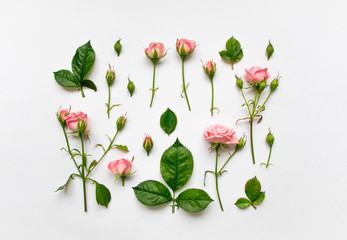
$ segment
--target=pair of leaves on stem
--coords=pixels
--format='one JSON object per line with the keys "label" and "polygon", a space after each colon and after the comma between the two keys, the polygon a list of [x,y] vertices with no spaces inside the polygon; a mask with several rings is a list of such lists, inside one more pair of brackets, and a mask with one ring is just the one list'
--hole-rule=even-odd
{"label": "pair of leaves on stem", "polygon": [[163,130],[169,135],[175,130],[177,123],[177,117],[176,115],[171,109],[167,108],[167,110],[161,115],[160,120],[160,125]]}
{"label": "pair of leaves on stem", "polygon": [[248,207],[251,206],[255,209],[257,209],[255,205],[259,205],[265,198],[265,192],[261,192],[261,185],[257,178],[255,177],[249,180],[248,180],[245,186],[245,191],[247,198],[240,198],[236,201],[235,205],[239,208],[243,209]]}
{"label": "pair of leaves on stem", "polygon": [[[139,201],[145,205],[152,206],[158,206],[172,201],[174,206],[176,204],[183,209],[190,212],[198,212],[203,210],[213,201],[206,192],[200,189],[188,189],[180,193],[176,199],[172,196],[170,190],[163,184],[158,181],[153,180],[149,180],[141,183],[137,186],[133,188],[136,196]],[[193,170],[193,157],[190,151],[184,146],[177,139],[175,143],[164,152],[161,159],[160,168],[161,174],[164,180],[172,190],[174,195],[176,191],[185,185],[191,177]]]}
{"label": "pair of leaves on stem", "polygon": [[230,61],[232,65],[232,70],[233,68],[233,64],[236,63],[242,59],[243,55],[243,51],[241,47],[241,45],[238,40],[237,40],[232,36],[226,43],[226,50],[223,50],[219,52],[221,58],[227,61]]}
{"label": "pair of leaves on stem", "polygon": [[[81,46],[77,49],[75,54],[72,60],[72,73],[68,70],[60,70],[54,73],[54,77],[57,83],[63,87],[72,88],[77,88],[82,90],[83,87],[86,87],[96,91],[97,89],[96,85],[90,80],[85,78],[88,73],[92,67],[94,63],[95,59],[95,53],[89,41],[87,43]],[[82,92],[82,96],[84,96],[83,94]]]}

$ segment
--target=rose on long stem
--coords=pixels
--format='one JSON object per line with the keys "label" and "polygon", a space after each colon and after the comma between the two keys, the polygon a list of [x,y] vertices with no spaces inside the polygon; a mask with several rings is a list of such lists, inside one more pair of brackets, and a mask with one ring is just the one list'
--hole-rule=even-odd
{"label": "rose on long stem", "polygon": [[183,86],[183,91],[186,99],[189,111],[191,111],[191,109],[188,97],[186,90],[185,78],[184,69],[184,61],[185,57],[182,57],[182,74],[183,84],[182,88]]}
{"label": "rose on long stem", "polygon": [[152,60],[154,67],[153,71],[153,75],[152,90],[152,95],[150,105],[151,108],[152,106],[152,105],[154,97],[155,91],[156,91],[155,86],[155,79],[156,67],[157,61],[154,61]]}

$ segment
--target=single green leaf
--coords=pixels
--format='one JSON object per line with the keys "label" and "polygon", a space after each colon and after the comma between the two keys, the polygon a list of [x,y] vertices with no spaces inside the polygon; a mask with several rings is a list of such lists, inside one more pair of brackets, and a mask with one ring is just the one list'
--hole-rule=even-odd
{"label": "single green leaf", "polygon": [[90,80],[86,79],[82,81],[81,85],[85,87],[89,88],[95,91],[96,93],[97,89],[97,88],[95,84]]}
{"label": "single green leaf", "polygon": [[[241,60],[243,56],[243,51],[241,47],[241,45],[238,40],[237,40],[232,36],[226,43],[226,49],[227,51],[221,51],[220,54],[223,59],[228,60],[233,64]],[[227,54],[225,53],[227,52]]]}
{"label": "single green leaf", "polygon": [[244,198],[239,198],[235,203],[235,204],[238,208],[243,209],[248,207],[252,204],[251,203],[248,199]]}
{"label": "single green leaf", "polygon": [[107,208],[109,203],[111,200],[111,194],[109,190],[103,185],[96,182],[95,181],[96,189],[96,200],[99,206],[100,205],[105,206]]}
{"label": "single green leaf", "polygon": [[160,169],[162,177],[169,186],[174,192],[186,184],[190,178],[192,174],[193,170],[193,157],[190,151],[186,147],[182,145],[178,139],[177,139],[175,143],[164,152],[161,158]]}
{"label": "single green leaf", "polygon": [[265,198],[265,192],[260,192],[259,196],[253,201],[253,204],[258,205],[261,203],[262,203]]}
{"label": "single green leaf", "polygon": [[220,51],[219,53],[222,59],[229,61],[232,61],[231,57],[230,57],[228,52],[224,50]]}
{"label": "single green leaf", "polygon": [[160,121],[160,125],[163,130],[169,135],[175,130],[177,123],[177,119],[176,115],[171,109],[167,108],[167,109],[161,116]]}
{"label": "single green leaf", "polygon": [[176,198],[176,204],[177,202],[178,206],[187,211],[192,212],[198,212],[203,210],[213,201],[208,194],[204,191],[200,189],[188,189],[184,191]]}
{"label": "single green leaf", "polygon": [[77,49],[72,61],[72,70],[77,79],[81,82],[87,74],[92,67],[94,63],[95,59],[95,53],[90,43],[90,41],[87,42],[87,43],[81,46]]}
{"label": "single green leaf", "polygon": [[136,197],[142,204],[150,206],[157,206],[172,201],[172,197],[170,192],[168,188],[160,182],[152,180],[148,180],[141,183],[137,186],[133,188]]}
{"label": "single green leaf", "polygon": [[62,86],[65,87],[72,87],[76,88],[80,87],[80,83],[79,82],[71,72],[67,70],[60,70],[56,72],[54,72],[54,77],[57,83]]}
{"label": "single green leaf", "polygon": [[114,147],[127,152],[129,151],[127,146],[125,145],[119,145],[116,144],[112,146]]}
{"label": "single green leaf", "polygon": [[258,181],[256,177],[252,178],[253,179],[248,180],[245,186],[245,192],[250,201],[255,201],[258,197],[260,193],[261,189],[261,185],[259,181]]}
{"label": "single green leaf", "polygon": [[122,48],[121,42],[120,44],[121,39],[120,39],[115,43],[114,47],[114,51],[115,50],[118,56],[119,56]]}
{"label": "single green leaf", "polygon": [[272,55],[274,51],[274,49],[270,41],[269,42],[269,43],[266,49],[267,59],[269,60]]}
{"label": "single green leaf", "polygon": [[95,160],[93,160],[90,164],[88,169],[90,170],[91,169],[97,165],[99,163]]}
{"label": "single green leaf", "polygon": [[71,179],[72,181],[74,178],[73,179],[73,174],[71,174],[65,184],[59,187],[55,192],[62,190],[64,190],[69,183]]}

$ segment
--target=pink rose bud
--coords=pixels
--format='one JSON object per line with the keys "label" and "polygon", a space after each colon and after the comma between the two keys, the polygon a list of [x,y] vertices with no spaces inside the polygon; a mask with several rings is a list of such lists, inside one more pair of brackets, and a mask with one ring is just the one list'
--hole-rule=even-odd
{"label": "pink rose bud", "polygon": [[165,52],[165,48],[163,43],[157,42],[159,43],[152,42],[149,46],[149,47],[145,49],[145,53],[147,57],[153,61],[156,61],[161,58],[165,57],[166,53]]}
{"label": "pink rose bud", "polygon": [[133,156],[132,161],[130,161],[126,159],[112,160],[114,161],[109,162],[108,167],[108,169],[116,175],[115,182],[119,176],[120,177],[122,178],[122,184],[124,187],[124,181],[125,177],[126,177],[133,174],[132,172],[131,174],[132,163],[134,159],[134,157]]}
{"label": "pink rose bud", "polygon": [[57,115],[57,118],[60,123],[64,126],[65,126],[66,122],[66,120],[65,122],[66,118],[70,113],[70,109],[63,109],[59,111],[58,111],[56,115]]}
{"label": "pink rose bud", "polygon": [[153,147],[153,143],[152,138],[148,135],[147,134],[143,143],[143,146],[147,153],[147,155],[148,157],[151,150]]}
{"label": "pink rose bud", "polygon": [[182,39],[177,39],[176,44],[176,51],[182,56],[180,57],[184,57],[192,53],[197,45],[196,46],[196,42],[192,40]]}
{"label": "pink rose bud", "polygon": [[109,63],[109,68],[106,73],[106,77],[107,83],[108,85],[112,85],[115,79],[115,73],[114,66],[112,69],[110,64]]}
{"label": "pink rose bud", "polygon": [[263,68],[262,70],[259,66],[254,66],[249,69],[250,70],[245,69],[246,73],[246,77],[249,82],[252,83],[259,83],[263,81],[263,80],[267,80],[270,76],[270,75],[267,70],[267,68]]}
{"label": "pink rose bud", "polygon": [[204,66],[203,64],[203,68],[205,72],[209,77],[212,80],[216,71],[216,63],[215,63],[212,60],[208,61]]}
{"label": "pink rose bud", "polygon": [[227,145],[232,144],[238,144],[239,142],[238,138],[235,135],[234,137],[235,131],[235,130],[231,128],[229,128],[223,125],[219,124],[215,125],[214,125],[207,127],[204,131],[204,136],[207,141],[212,143],[216,143],[227,144]]}
{"label": "pink rose bud", "polygon": [[74,113],[70,113],[65,119],[67,126],[70,130],[77,133],[78,132],[88,132],[88,127],[87,114],[83,114],[85,113],[79,111],[79,112]]}

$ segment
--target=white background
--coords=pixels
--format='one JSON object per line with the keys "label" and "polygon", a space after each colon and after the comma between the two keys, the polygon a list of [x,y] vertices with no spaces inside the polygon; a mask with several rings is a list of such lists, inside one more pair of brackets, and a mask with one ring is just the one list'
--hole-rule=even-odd
{"label": "white background", "polygon": [[[0,71],[1,128],[0,133],[1,158],[0,171],[0,235],[2,239],[215,239],[345,239],[346,229],[347,196],[346,125],[345,95],[347,84],[345,77],[346,65],[347,7],[343,1],[176,1],[157,1],[2,1],[0,5],[1,38]],[[228,173],[220,177],[220,190],[226,212],[221,212],[218,204],[212,175],[208,176],[208,185],[203,187],[203,171],[214,168],[214,152],[210,152],[202,134],[205,127],[212,124],[221,123],[235,128],[239,137],[244,133],[249,134],[247,122],[235,124],[236,120],[245,116],[240,93],[235,84],[234,73],[244,77],[244,69],[254,65],[268,67],[271,76],[282,75],[280,85],[268,102],[263,121],[255,127],[256,166],[251,164],[250,144],[237,154],[227,166]],[[83,213],[82,185],[79,179],[74,180],[65,192],[54,193],[55,189],[66,181],[74,166],[65,152],[59,150],[65,143],[55,113],[61,105],[65,108],[71,105],[73,111],[81,110],[88,114],[91,137],[86,150],[97,159],[101,153],[93,144],[107,142],[106,134],[115,134],[115,119],[127,111],[129,118],[126,126],[115,142],[128,145],[130,153],[112,150],[91,176],[111,189],[112,199],[108,209],[98,206],[95,200],[93,184],[87,185],[88,213]],[[191,214],[179,209],[173,216],[169,205],[157,208],[146,207],[138,202],[131,188],[143,180],[154,179],[162,181],[159,170],[160,156],[177,138],[192,151],[195,163],[192,177],[185,188],[196,187],[205,189],[215,201],[203,213]],[[90,39],[96,54],[95,64],[89,76],[97,85],[99,91],[85,90],[86,98],[82,99],[79,92],[65,90],[54,81],[53,72],[62,69],[71,69],[71,61],[76,49]],[[181,64],[174,44],[177,38],[194,39],[199,45],[186,62],[186,79],[190,84],[188,89],[192,110],[188,112],[185,100],[179,96],[181,89]],[[261,182],[267,197],[256,211],[251,208],[240,210],[233,205],[237,198],[244,196],[244,183],[256,175]],[[149,109],[153,64],[145,57],[144,48],[154,41],[163,42],[170,51],[157,67],[156,92],[153,107]],[[133,169],[138,173],[126,179],[126,186],[122,189],[120,181],[113,183],[114,175],[106,168],[108,161],[125,157],[130,159],[134,154],[135,158]],[[231,71],[231,65],[222,61],[218,53],[233,34],[241,42],[244,52],[244,58]],[[211,86],[201,67],[201,61],[214,59],[217,64],[215,79],[215,104],[222,111],[213,117],[209,115]],[[112,109],[110,121],[106,115],[107,84],[104,77],[109,63],[115,66],[117,78],[112,88],[112,103],[122,103],[121,107]],[[159,127],[159,118],[168,106],[178,115],[177,130],[168,137]],[[264,140],[270,126],[276,139],[271,161],[274,165],[267,169],[258,165],[267,160],[269,148]],[[155,145],[149,158],[142,147],[145,132],[151,134]],[[276,51],[270,61],[266,60],[265,49],[270,38]],[[120,58],[116,56],[112,46],[118,38],[122,39],[123,48]],[[128,74],[137,87],[131,99],[126,88]],[[79,148],[77,140],[71,138],[71,144]],[[222,154],[221,159],[225,159],[228,154]]]}

